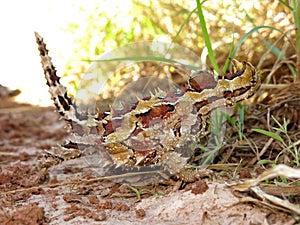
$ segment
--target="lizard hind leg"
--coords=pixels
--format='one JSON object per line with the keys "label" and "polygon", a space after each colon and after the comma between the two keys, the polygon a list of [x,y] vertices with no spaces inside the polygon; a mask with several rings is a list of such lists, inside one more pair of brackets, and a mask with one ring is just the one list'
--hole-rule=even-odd
{"label": "lizard hind leg", "polygon": [[201,168],[196,167],[192,165],[188,164],[188,158],[184,158],[179,154],[173,151],[166,153],[162,161],[162,165],[165,171],[167,171],[170,175],[171,176],[185,183],[192,183],[200,179],[205,177],[209,177],[213,174],[211,170],[206,169],[205,167]]}

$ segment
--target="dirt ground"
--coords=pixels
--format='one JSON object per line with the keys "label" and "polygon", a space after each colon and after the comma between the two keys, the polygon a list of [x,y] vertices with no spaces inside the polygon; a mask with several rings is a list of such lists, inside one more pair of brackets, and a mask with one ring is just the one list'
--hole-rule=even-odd
{"label": "dirt ground", "polygon": [[68,134],[64,128],[64,124],[52,107],[46,108],[35,107],[30,105],[17,103],[5,99],[0,101],[0,196],[0,224],[134,224],[259,224],[296,224],[296,219],[289,214],[270,208],[266,208],[256,204],[240,202],[240,198],[235,195],[224,183],[231,182],[230,177],[225,175],[217,179],[213,176],[187,185],[179,191],[179,183],[171,180],[164,184],[160,184],[144,187],[135,187],[140,190],[141,196],[137,195],[130,187],[124,184],[118,184],[105,180],[95,180],[91,182],[82,182],[83,179],[97,178],[97,174],[88,169],[74,168],[70,163],[50,174],[50,178],[43,183],[39,179],[42,172],[38,168],[38,160],[46,151],[62,142]]}

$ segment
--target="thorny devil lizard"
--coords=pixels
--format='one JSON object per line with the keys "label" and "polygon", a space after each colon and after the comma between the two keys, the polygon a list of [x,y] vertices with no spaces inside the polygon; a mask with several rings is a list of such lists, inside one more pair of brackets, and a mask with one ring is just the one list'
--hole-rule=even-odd
{"label": "thorny devil lizard", "polygon": [[104,165],[114,165],[109,168],[121,168],[125,170],[130,168],[154,167],[159,165],[170,174],[186,182],[193,182],[199,177],[198,170],[192,170],[189,163],[189,158],[185,157],[184,151],[187,147],[187,143],[195,143],[204,136],[208,126],[211,112],[220,107],[231,106],[238,102],[251,97],[257,90],[259,86],[259,79],[255,68],[247,61],[240,62],[235,59],[231,59],[233,66],[232,72],[222,76],[216,76],[211,72],[204,70],[191,73],[185,89],[179,93],[168,93],[163,91],[148,98],[137,100],[136,104],[131,104],[118,113],[114,113],[112,108],[110,112],[98,112],[93,115],[87,112],[79,112],[78,108],[69,96],[65,87],[60,84],[60,78],[56,74],[56,70],[52,63],[42,37],[37,32],[35,35],[41,58],[42,65],[49,90],[57,110],[72,129],[74,138],[61,145],[62,150],[60,154],[48,153],[42,167],[46,169],[65,160],[72,158],[80,157],[86,149],[92,149],[97,152]]}

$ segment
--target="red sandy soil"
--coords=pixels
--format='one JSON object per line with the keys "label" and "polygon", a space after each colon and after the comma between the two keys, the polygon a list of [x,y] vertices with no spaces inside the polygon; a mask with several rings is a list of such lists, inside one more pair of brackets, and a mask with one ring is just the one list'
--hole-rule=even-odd
{"label": "red sandy soil", "polygon": [[62,168],[50,173],[50,178],[42,184],[39,180],[41,173],[38,168],[38,161],[46,151],[62,142],[68,134],[64,128],[64,124],[52,107],[46,108],[35,107],[30,105],[16,103],[5,99],[0,101],[0,160],[1,164],[0,171],[0,224],[133,224],[187,224],[191,225],[196,224],[296,224],[296,220],[290,215],[274,209],[265,208],[255,204],[241,203],[239,198],[225,185],[223,180],[207,178],[185,186],[183,190],[178,190],[178,182],[171,180],[164,185],[160,184],[144,187],[137,187],[137,189],[148,189],[142,193],[141,200],[126,184],[116,184],[106,180],[87,183],[81,182],[81,179],[90,179],[98,176],[91,171],[73,167],[72,164],[67,164]]}

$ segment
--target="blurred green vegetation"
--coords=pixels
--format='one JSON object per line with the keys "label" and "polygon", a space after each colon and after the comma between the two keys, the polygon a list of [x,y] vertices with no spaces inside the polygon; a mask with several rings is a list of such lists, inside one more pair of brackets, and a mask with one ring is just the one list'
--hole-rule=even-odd
{"label": "blurred green vegetation", "polygon": [[[173,42],[190,49],[203,58],[207,58],[205,44],[197,10],[197,1],[171,0],[132,0],[116,1],[102,0],[99,4],[88,8],[83,4],[77,11],[86,19],[80,23],[71,23],[63,29],[72,34],[76,39],[74,47],[74,55],[77,59],[86,60],[84,59],[95,60],[101,54],[107,51],[133,42],[155,40],[153,41]],[[251,61],[255,65],[259,64],[259,69],[269,71],[276,59],[288,60],[294,57],[296,52],[296,33],[293,15],[299,16],[296,11],[299,6],[299,0],[288,1],[240,0],[232,1],[220,0],[208,1],[201,1],[202,10],[217,65],[223,65],[235,45],[250,31],[254,29],[239,46],[236,50],[237,58]],[[69,61],[66,70],[66,74],[73,74],[80,78],[81,74],[85,72],[89,65],[87,62]],[[267,26],[275,29],[266,29]],[[207,64],[212,65],[208,60]]]}

